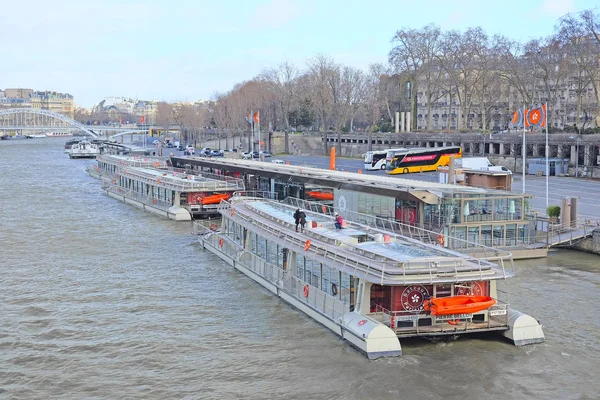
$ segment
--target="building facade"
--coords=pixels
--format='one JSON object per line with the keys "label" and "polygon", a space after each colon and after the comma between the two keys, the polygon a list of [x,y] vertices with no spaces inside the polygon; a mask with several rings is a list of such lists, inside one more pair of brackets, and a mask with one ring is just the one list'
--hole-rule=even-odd
{"label": "building facade", "polygon": [[0,108],[33,108],[51,111],[62,114],[71,118],[74,118],[74,101],[73,96],[67,93],[62,93],[54,91],[35,91],[31,89],[17,88],[8,88],[0,92]]}

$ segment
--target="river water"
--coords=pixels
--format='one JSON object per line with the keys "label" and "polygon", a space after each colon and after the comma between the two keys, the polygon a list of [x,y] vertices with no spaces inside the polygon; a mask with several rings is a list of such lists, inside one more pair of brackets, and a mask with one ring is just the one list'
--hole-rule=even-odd
{"label": "river water", "polygon": [[509,292],[512,306],[538,318],[545,327],[546,343],[518,348],[500,339],[465,338],[450,342],[404,341],[402,357],[370,361],[324,327],[284,303],[201,248],[195,243],[190,224],[167,221],[105,196],[98,181],[86,175],[85,168],[92,160],[71,160],[63,152],[64,137],[0,142],[0,398],[21,399],[51,398],[64,399],[400,399],[597,399],[600,392],[600,312],[600,257],[579,252],[553,251],[547,259],[518,262],[518,276],[500,285]]}

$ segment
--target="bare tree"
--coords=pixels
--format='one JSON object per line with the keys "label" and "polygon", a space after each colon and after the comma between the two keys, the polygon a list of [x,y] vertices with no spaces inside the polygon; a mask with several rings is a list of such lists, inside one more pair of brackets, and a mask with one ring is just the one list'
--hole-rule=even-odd
{"label": "bare tree", "polygon": [[288,61],[285,61],[276,68],[266,70],[262,75],[266,80],[271,83],[274,91],[274,97],[277,99],[278,105],[285,128],[285,140],[284,149],[285,153],[289,153],[289,138],[290,124],[289,117],[297,90],[297,80],[299,72],[295,65]]}
{"label": "bare tree", "polygon": [[328,120],[331,114],[334,100],[332,94],[334,85],[332,76],[338,67],[330,57],[321,54],[307,61],[308,70],[306,83],[310,85],[309,91],[312,95],[312,99],[315,106],[322,130],[324,134],[324,152],[328,153],[327,124]]}

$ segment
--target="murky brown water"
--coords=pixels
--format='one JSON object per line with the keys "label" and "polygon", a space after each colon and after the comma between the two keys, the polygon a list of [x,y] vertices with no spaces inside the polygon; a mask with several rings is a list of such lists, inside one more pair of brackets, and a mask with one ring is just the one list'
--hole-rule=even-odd
{"label": "murky brown water", "polygon": [[161,219],[102,195],[98,181],[87,176],[84,169],[90,160],[71,160],[61,151],[65,138],[0,142],[0,388],[0,398],[21,399],[43,398],[238,399],[437,399],[596,399],[600,390],[600,316],[600,257],[577,252],[553,252],[548,259],[519,262],[518,276],[501,286],[510,292],[513,307],[534,315],[544,324],[547,341],[543,344],[518,348],[501,340],[474,338],[451,342],[403,341],[404,357],[370,361],[317,323],[282,302],[196,245],[189,225]]}

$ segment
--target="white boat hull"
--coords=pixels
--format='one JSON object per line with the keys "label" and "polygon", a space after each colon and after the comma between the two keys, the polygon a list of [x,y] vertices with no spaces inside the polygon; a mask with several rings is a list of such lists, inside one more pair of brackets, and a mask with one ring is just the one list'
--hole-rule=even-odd
{"label": "white boat hull", "polygon": [[141,209],[166,218],[176,221],[191,221],[191,216],[189,212],[183,208],[177,206],[173,206],[166,210],[159,208],[153,206],[136,200],[113,192],[109,190],[105,190],[107,195],[113,198],[134,206]]}
{"label": "white boat hull", "polygon": [[[314,308],[301,298],[295,296],[284,288],[281,282],[272,282],[255,272],[237,257],[233,257],[221,250],[217,233],[208,237],[200,236],[199,241],[202,246],[242,273],[256,282],[292,306],[306,314],[352,344],[356,348],[363,353],[370,359],[376,359],[382,357],[393,357],[402,355],[400,342],[394,332],[386,326],[364,315],[354,312],[345,313],[338,321]],[[257,256],[245,252],[246,260],[254,258],[261,261]],[[224,238],[223,245],[227,247],[231,247],[230,243],[225,244]]]}

